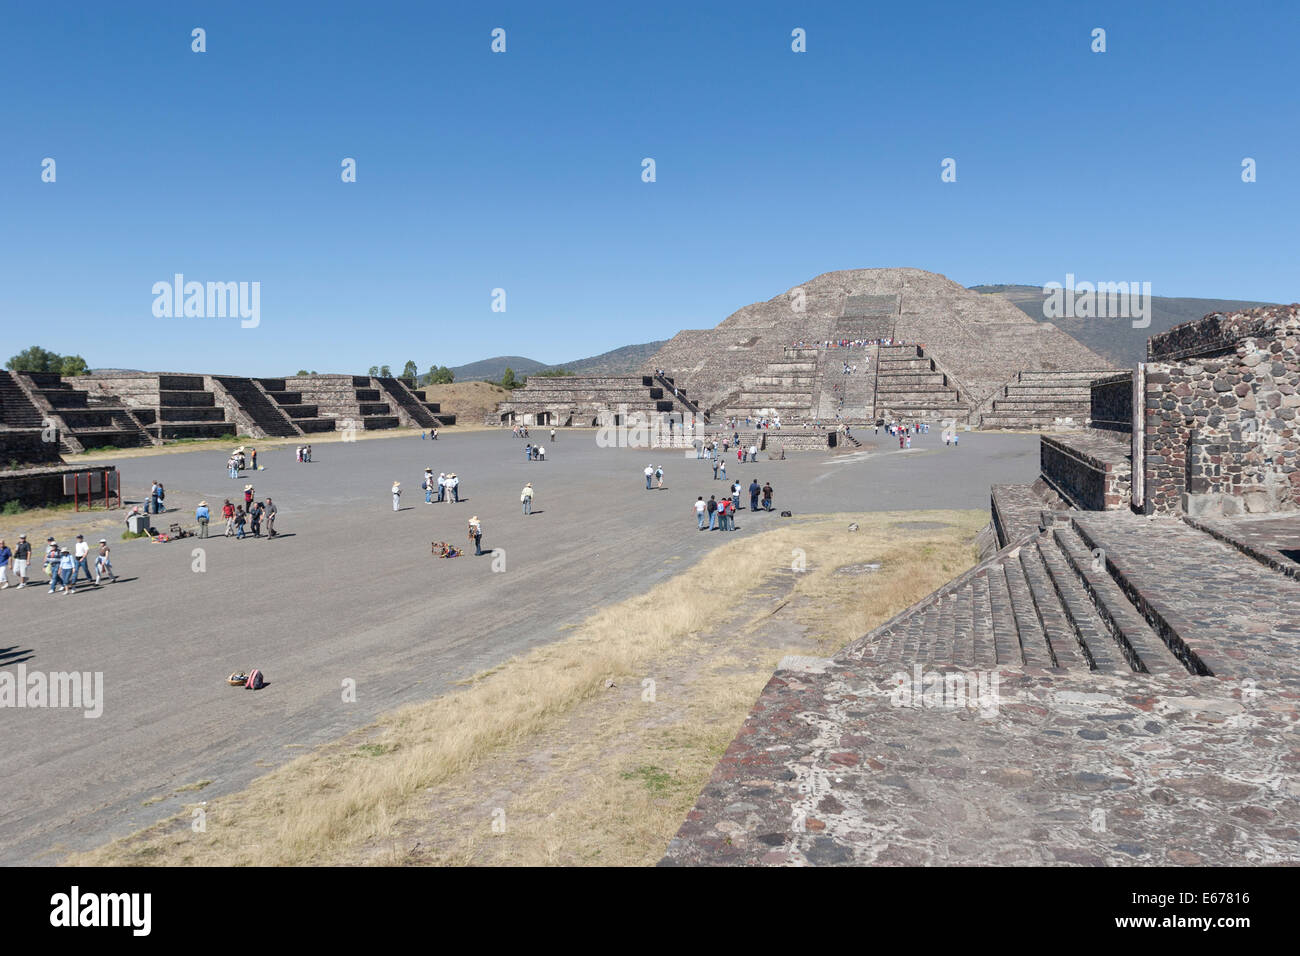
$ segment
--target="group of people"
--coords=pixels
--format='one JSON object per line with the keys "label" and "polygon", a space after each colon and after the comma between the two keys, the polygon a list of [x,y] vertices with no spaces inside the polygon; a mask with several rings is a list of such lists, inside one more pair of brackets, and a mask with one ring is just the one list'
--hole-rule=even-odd
{"label": "group of people", "polygon": [[433,427],[427,434],[423,430],[421,436],[423,440],[437,440],[438,436],[438,429]]}
{"label": "group of people", "polygon": [[[247,533],[254,537],[261,537],[264,523],[268,539],[276,537],[275,522],[278,510],[271,497],[261,501],[255,499],[253,485],[245,485],[243,504],[236,504],[226,498],[222,507],[222,517],[225,522],[224,536],[243,539]],[[206,539],[209,535],[210,511],[206,500],[201,500],[196,507],[195,516],[198,527],[198,537]]]}
{"label": "group of people", "polygon": [[153,481],[150,492],[145,505],[145,513],[150,514],[161,514],[164,510],[165,489],[161,482]]}
{"label": "group of people", "polygon": [[545,460],[545,448],[540,445],[533,445],[530,443],[525,445],[524,452],[527,460],[532,461],[541,461]]}
{"label": "group of people", "polygon": [[[741,508],[742,487],[738,480],[732,484],[729,495],[724,496],[720,501],[712,494],[707,501],[700,495],[692,507],[697,518],[698,530],[736,530],[735,515]],[[769,481],[760,486],[756,477],[748,488],[750,500],[750,512],[762,510],[771,511],[774,492]]]}
{"label": "group of people", "polygon": [[[91,545],[78,533],[72,548],[61,547],[53,537],[47,537],[43,570],[48,579],[50,595],[62,590],[67,595],[74,593],[81,575],[98,586],[105,575],[115,582],[118,578],[112,568],[108,540],[100,538],[95,554],[93,575],[89,563]],[[12,549],[0,538],[0,590],[9,588],[11,570],[16,590],[44,582],[33,582],[28,578],[32,560],[32,550],[27,534],[21,534]]]}
{"label": "group of people", "polygon": [[[312,450],[310,445],[296,447],[296,461],[299,463],[310,463],[312,460]],[[254,470],[256,470],[256,454],[254,451]]]}
{"label": "group of people", "polygon": [[[421,489],[425,494],[425,504],[444,502],[459,503],[459,477],[455,472],[439,473],[435,478],[431,468],[426,468],[421,481]],[[394,511],[399,510],[400,491],[401,483],[395,481],[392,488]]]}
{"label": "group of people", "polygon": [[[227,465],[228,477],[236,480],[239,476],[239,472],[248,469],[250,465],[249,459],[251,455],[251,470],[257,471],[257,452],[255,448],[247,451],[242,447],[237,449],[229,456]],[[301,455],[302,449],[297,449]]]}
{"label": "group of people", "polygon": [[874,340],[868,339],[854,339],[844,338],[836,340],[824,340],[813,342],[808,342],[802,340],[792,343],[791,347],[796,348],[831,349],[838,348],[866,348],[876,346],[886,346],[917,345],[924,348],[923,343],[915,343],[902,339],[890,337],[882,337]]}

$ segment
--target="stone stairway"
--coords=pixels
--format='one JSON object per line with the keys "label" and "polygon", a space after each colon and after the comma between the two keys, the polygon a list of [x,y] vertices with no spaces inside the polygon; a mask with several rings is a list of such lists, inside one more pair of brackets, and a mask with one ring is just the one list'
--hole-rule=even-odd
{"label": "stone stairway", "polygon": [[394,377],[374,377],[373,380],[388,399],[405,426],[426,429],[441,427],[442,423],[426,404],[422,403],[403,381]]}
{"label": "stone stairway", "polygon": [[282,379],[256,379],[268,399],[275,403],[278,409],[301,434],[317,433],[333,431],[336,425],[336,419],[320,415],[319,407],[315,404],[309,404],[302,401],[302,392],[286,390],[286,381]]}
{"label": "stone stairway", "polygon": [[[240,410],[250,421],[251,425],[263,434],[259,435],[251,428],[246,428],[247,433],[261,437],[289,437],[301,435],[302,431],[256,381],[248,378],[233,376],[212,376],[213,380],[224,389],[238,405]],[[278,382],[283,390],[283,380]]]}
{"label": "stone stairway", "polygon": [[43,415],[21,387],[15,377],[14,373],[6,370],[0,370],[0,424],[10,428],[42,428]]}
{"label": "stone stairway", "polygon": [[843,659],[910,669],[913,665],[991,668],[1030,666],[1120,674],[1136,672],[1180,676],[1242,677],[1267,675],[1270,662],[1300,635],[1300,584],[1176,519],[1149,519],[1123,512],[1068,512],[1049,519],[1048,529],[1028,534],[848,647]]}
{"label": "stone stairway", "polygon": [[656,372],[652,377],[663,388],[666,395],[671,395],[674,402],[678,404],[689,414],[695,416],[699,424],[707,425],[710,420],[709,415],[698,407],[698,405],[689,399],[685,390],[677,386],[673,379]]}
{"label": "stone stairway", "polygon": [[727,416],[758,417],[774,412],[784,420],[816,417],[818,411],[815,407],[819,358],[817,349],[785,348],[782,359],[768,363],[759,373],[743,377],[739,384],[738,391],[728,399],[723,410]]}
{"label": "stone stairway", "polygon": [[60,431],[60,448],[65,453],[76,453],[89,449],[105,447],[142,447],[158,443],[119,397],[81,390],[55,373],[22,373],[27,393],[35,405],[53,420]]}
{"label": "stone stairway", "polygon": [[1015,380],[1003,386],[998,397],[992,399],[992,410],[981,414],[980,423],[983,428],[1044,428],[1056,426],[1083,426],[1090,415],[1091,381],[1116,374],[1113,369],[1060,371],[1021,371]]}
{"label": "stone stairway", "polygon": [[970,411],[969,404],[962,399],[959,389],[919,345],[880,346],[876,368],[874,406],[876,416],[888,419],[941,421],[947,418],[965,421]]}

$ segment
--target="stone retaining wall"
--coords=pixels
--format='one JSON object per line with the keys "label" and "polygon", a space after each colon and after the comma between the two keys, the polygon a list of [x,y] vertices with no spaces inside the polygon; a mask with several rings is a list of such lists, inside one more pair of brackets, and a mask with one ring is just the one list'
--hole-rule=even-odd
{"label": "stone retaining wall", "polygon": [[1132,432],[1133,410],[1133,385],[1131,372],[1126,372],[1095,381],[1091,387],[1090,416],[1092,428],[1127,433]]}

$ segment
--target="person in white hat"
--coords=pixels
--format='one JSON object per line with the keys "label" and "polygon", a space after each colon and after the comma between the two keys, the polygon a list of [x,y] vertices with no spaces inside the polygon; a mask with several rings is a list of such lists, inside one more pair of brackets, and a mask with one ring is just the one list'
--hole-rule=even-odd
{"label": "person in white hat", "polygon": [[475,542],[476,552],[476,556],[481,556],[483,553],[481,547],[481,539],[482,533],[481,522],[476,514],[469,519],[468,526],[468,537]]}
{"label": "person in white hat", "polygon": [[652,490],[652,479],[654,472],[654,468],[652,464],[648,464],[644,470],[645,484],[646,490]]}
{"label": "person in white hat", "polygon": [[395,512],[399,511],[400,497],[401,493],[400,482],[395,481],[392,486],[391,493],[392,493],[393,509]]}
{"label": "person in white hat", "polygon": [[110,549],[106,539],[100,539],[95,565],[94,583],[98,586],[102,575],[107,574],[112,582],[116,582],[116,575],[112,569],[110,557]]}
{"label": "person in white hat", "polygon": [[530,515],[532,510],[533,490],[532,482],[525,485],[521,492],[521,497],[522,511],[523,515]]}

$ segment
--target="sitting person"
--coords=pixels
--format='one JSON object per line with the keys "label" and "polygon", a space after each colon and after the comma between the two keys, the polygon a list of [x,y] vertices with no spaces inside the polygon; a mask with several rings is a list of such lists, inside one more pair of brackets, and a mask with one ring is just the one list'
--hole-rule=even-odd
{"label": "sitting person", "polygon": [[432,542],[432,551],[435,556],[439,558],[452,558],[460,556],[461,552],[453,546],[446,542]]}

